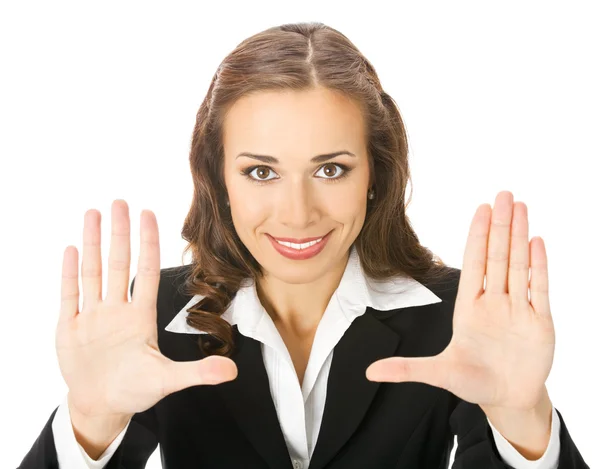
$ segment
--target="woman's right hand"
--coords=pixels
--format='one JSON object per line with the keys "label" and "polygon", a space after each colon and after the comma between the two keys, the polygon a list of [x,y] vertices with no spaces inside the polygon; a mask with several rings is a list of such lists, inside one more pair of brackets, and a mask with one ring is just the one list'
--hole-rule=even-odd
{"label": "woman's right hand", "polygon": [[157,342],[157,298],[160,275],[160,258],[158,228],[155,216],[149,209],[141,212],[141,238],[139,258],[132,301],[128,301],[130,258],[130,222],[128,205],[123,199],[116,199],[112,205],[112,231],[108,265],[108,281],[106,298],[102,300],[102,274],[100,212],[92,208],[85,213],[84,224],[82,270],[83,304],[79,312],[78,265],[78,252],[74,246],[66,247],[63,258],[60,314],[56,332],[56,347],[60,370],[69,390],[69,404],[81,415],[88,417],[130,417],[151,407],[167,395],[194,385],[216,384],[234,379],[238,375],[235,363],[227,357],[212,356],[197,361],[177,362],[165,357],[159,350]]}

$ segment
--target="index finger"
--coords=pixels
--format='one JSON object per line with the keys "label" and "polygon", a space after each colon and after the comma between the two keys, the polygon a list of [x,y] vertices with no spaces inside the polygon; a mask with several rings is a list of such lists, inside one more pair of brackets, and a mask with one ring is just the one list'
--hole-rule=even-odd
{"label": "index finger", "polygon": [[149,308],[156,309],[157,295],[160,278],[160,254],[158,225],[154,213],[149,210],[142,210],[140,218],[140,252],[138,260],[137,273],[135,277],[135,287],[132,294],[132,302],[144,308]]}
{"label": "index finger", "polygon": [[461,272],[458,289],[457,298],[477,298],[483,291],[483,284],[486,271],[487,250],[491,212],[491,206],[487,203],[478,206],[470,226],[468,238],[463,260],[463,266]]}
{"label": "index finger", "polygon": [[70,245],[64,250],[63,257],[62,271],[61,292],[61,304],[59,316],[59,322],[65,320],[71,319],[77,315],[79,308],[78,264],[78,252],[75,246]]}

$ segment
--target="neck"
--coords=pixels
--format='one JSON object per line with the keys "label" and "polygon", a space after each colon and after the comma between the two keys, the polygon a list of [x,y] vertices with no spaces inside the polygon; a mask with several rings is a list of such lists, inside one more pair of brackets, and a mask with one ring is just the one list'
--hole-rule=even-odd
{"label": "neck", "polygon": [[301,337],[314,334],[317,327],[333,294],[340,282],[348,261],[348,252],[339,263],[322,276],[310,283],[290,284],[268,275],[263,276],[256,283],[257,293],[261,303],[277,327]]}

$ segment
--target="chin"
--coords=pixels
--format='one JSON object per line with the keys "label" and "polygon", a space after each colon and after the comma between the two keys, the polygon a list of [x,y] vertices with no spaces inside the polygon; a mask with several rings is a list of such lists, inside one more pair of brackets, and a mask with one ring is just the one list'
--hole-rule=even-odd
{"label": "chin", "polygon": [[280,266],[268,271],[268,275],[275,277],[282,282],[289,284],[305,284],[312,283],[319,280],[325,273],[327,269],[319,269],[315,265],[303,267],[304,266],[294,266],[292,265],[288,267]]}

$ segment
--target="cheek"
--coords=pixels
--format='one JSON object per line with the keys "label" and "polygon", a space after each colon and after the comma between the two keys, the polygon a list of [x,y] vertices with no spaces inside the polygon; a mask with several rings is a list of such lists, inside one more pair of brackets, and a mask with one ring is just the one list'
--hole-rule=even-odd
{"label": "cheek", "polygon": [[366,195],[363,195],[360,188],[355,187],[348,187],[346,190],[330,191],[324,205],[328,213],[331,217],[341,221],[350,221],[354,219],[363,217],[366,212]]}
{"label": "cheek", "polygon": [[267,210],[265,203],[254,197],[249,197],[242,194],[230,194],[232,219],[235,227],[238,232],[251,231],[262,223],[265,219]]}

